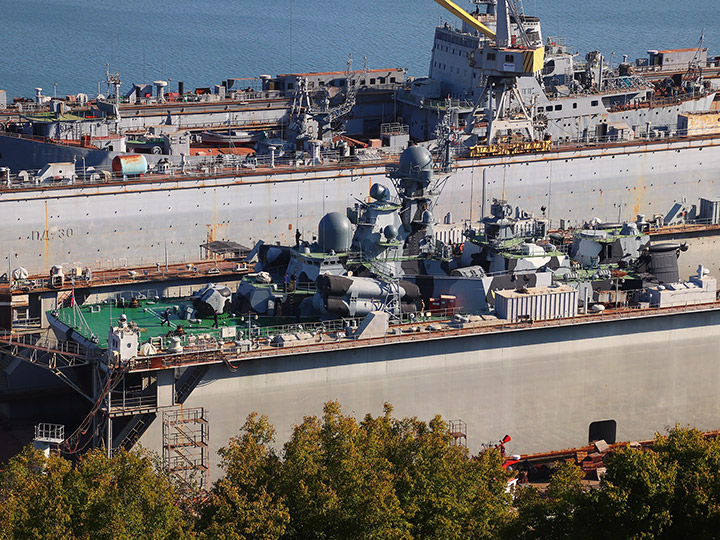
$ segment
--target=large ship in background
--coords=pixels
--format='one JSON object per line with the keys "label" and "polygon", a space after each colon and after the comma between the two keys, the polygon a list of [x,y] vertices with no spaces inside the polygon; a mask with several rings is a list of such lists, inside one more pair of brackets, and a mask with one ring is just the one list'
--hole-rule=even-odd
{"label": "large ship in background", "polygon": [[[213,88],[168,93],[164,80],[152,85],[135,85],[122,97],[119,76],[107,74],[112,96],[75,107],[48,99],[52,110],[31,112],[27,103],[10,109],[4,122],[12,131],[0,136],[0,165],[5,164],[0,201],[6,234],[0,240],[0,254],[11,268],[45,273],[55,265],[99,268],[196,260],[207,242],[229,239],[251,247],[258,240],[286,243],[298,232],[309,233],[324,214],[366,200],[374,182],[390,187],[384,169],[412,139],[432,150],[438,162],[452,164],[453,178],[442,186],[432,216],[449,231],[488,215],[493,199],[505,200],[510,207],[550,219],[554,226],[573,227],[592,216],[613,223],[643,215],[656,224],[715,219],[701,210],[700,199],[714,200],[720,155],[713,73],[714,64],[702,46],[686,50],[651,52],[647,68],[623,62],[616,70],[596,51],[579,64],[558,39],[544,39],[539,19],[520,13],[514,1],[476,1],[471,15],[449,2],[439,2],[461,19],[460,28],[445,22],[436,29],[429,78],[406,80],[403,69],[353,70],[263,77],[257,84],[230,79]],[[214,132],[214,139],[230,139],[226,147],[198,144],[203,132]],[[241,131],[256,139],[251,149],[230,134]]]}
{"label": "large ship in background", "polygon": [[403,151],[397,164],[386,171],[394,190],[373,183],[369,202],[323,216],[314,239],[297,238],[291,245],[260,244],[234,271],[190,271],[181,276],[163,268],[147,268],[117,281],[101,275],[65,276],[61,269],[27,296],[44,306],[42,317],[53,331],[42,335],[18,332],[0,335],[0,349],[16,373],[30,368],[55,377],[84,402],[85,414],[69,414],[66,397],[37,400],[38,413],[19,400],[3,408],[16,418],[42,414],[43,422],[66,423],[69,428],[56,441],[70,455],[92,445],[111,452],[138,444],[163,454],[171,475],[205,489],[220,474],[216,450],[238,431],[243,417],[253,410],[268,415],[284,441],[290,427],[334,398],[351,411],[374,411],[387,401],[403,414],[464,419],[466,427],[457,433],[473,452],[506,433],[512,434],[513,452],[539,452],[584,445],[587,441],[646,440],[657,430],[680,421],[708,430],[716,426],[718,371],[713,368],[720,313],[716,281],[702,265],[684,280],[677,265],[685,247],[652,239],[643,223],[605,224],[564,235],[549,233],[546,218],[514,217],[504,201],[493,201],[491,215],[464,231],[464,248],[438,240],[430,209],[449,173],[436,168],[429,150],[415,145]]}

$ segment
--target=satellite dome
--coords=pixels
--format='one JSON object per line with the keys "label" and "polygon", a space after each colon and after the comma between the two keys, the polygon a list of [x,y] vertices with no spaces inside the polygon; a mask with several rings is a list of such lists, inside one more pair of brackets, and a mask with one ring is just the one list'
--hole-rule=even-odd
{"label": "satellite dome", "polygon": [[371,186],[370,191],[370,196],[374,199],[378,201],[386,201],[389,197],[389,191],[386,187],[381,184],[376,183]]}
{"label": "satellite dome", "polygon": [[432,177],[433,169],[433,161],[431,153],[427,148],[415,145],[416,146],[410,146],[403,151],[400,157],[399,164],[399,173],[401,177],[405,178],[421,180],[428,180]]}
{"label": "satellite dome", "polygon": [[431,211],[427,210],[425,210],[422,215],[422,223],[425,224],[429,224],[433,223],[433,216]]}
{"label": "satellite dome", "polygon": [[398,235],[398,231],[397,227],[391,224],[390,224],[385,227],[383,231],[385,236],[388,240],[392,240],[396,239]]}
{"label": "satellite dome", "polygon": [[331,251],[340,252],[344,252],[349,250],[352,239],[352,227],[348,218],[343,214],[336,212],[327,213],[321,220],[318,229],[318,245],[321,251],[328,253]]}

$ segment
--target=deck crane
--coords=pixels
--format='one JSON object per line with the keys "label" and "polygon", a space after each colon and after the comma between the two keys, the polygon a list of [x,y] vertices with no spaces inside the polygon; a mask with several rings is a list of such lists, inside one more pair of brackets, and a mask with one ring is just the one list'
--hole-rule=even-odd
{"label": "deck crane", "polygon": [[[480,32],[488,38],[481,47],[469,54],[470,66],[482,69],[485,74],[485,85],[471,117],[476,119],[481,114],[487,117],[486,145],[492,145],[505,139],[504,135],[524,134],[527,142],[535,139],[532,115],[522,100],[517,82],[520,77],[535,76],[542,70],[544,62],[544,48],[540,36],[525,31],[522,18],[514,0],[497,0],[496,19],[496,30],[492,30],[450,0],[434,0],[440,5]],[[511,14],[518,31],[516,36],[510,32]],[[475,121],[469,120],[467,129],[468,133],[472,132]]]}

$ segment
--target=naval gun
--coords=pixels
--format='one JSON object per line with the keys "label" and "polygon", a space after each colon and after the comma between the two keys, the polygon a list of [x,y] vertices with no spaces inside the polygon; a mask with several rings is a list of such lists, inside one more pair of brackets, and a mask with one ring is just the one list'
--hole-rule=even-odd
{"label": "naval gun", "polygon": [[[466,133],[472,133],[475,122],[482,116],[487,117],[487,127],[485,141],[486,147],[495,147],[497,143],[515,145],[522,150],[528,144],[536,141],[534,124],[531,112],[523,101],[518,86],[518,77],[536,77],[543,67],[545,49],[539,31],[526,30],[523,22],[524,18],[513,0],[497,0],[496,13],[496,27],[494,31],[450,0],[434,0],[440,5],[458,17],[465,23],[480,32],[487,38],[481,48],[471,52],[469,56],[470,66],[483,69],[485,84],[471,117],[477,120],[467,122]],[[483,146],[475,153],[479,155],[487,153]],[[511,21],[515,23],[516,35],[511,32]],[[524,140],[517,141],[516,134],[522,134]]]}

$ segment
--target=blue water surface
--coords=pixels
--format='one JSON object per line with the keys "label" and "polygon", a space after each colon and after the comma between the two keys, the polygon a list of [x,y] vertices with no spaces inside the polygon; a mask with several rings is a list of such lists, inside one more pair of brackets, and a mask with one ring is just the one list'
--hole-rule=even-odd
{"label": "blue water surface", "polygon": [[[366,56],[369,67],[405,67],[412,76],[427,76],[434,27],[442,20],[457,20],[432,0],[234,0],[19,0],[0,0],[0,87],[11,96],[32,96],[37,85],[47,94],[63,95],[82,91],[91,94],[108,90],[103,83],[106,63],[121,74],[125,91],[134,83],[171,79],[170,88],[176,90],[178,81],[184,81],[186,88],[214,85],[227,78],[304,71],[344,70],[350,52],[358,69]],[[597,48],[617,63],[624,53],[632,59],[647,56],[647,50],[697,46],[702,30],[711,54],[720,54],[720,37],[716,24],[720,4],[713,0],[687,0],[681,3],[658,0],[593,0],[523,0],[525,14],[541,16],[545,36],[563,36],[580,54]]]}

